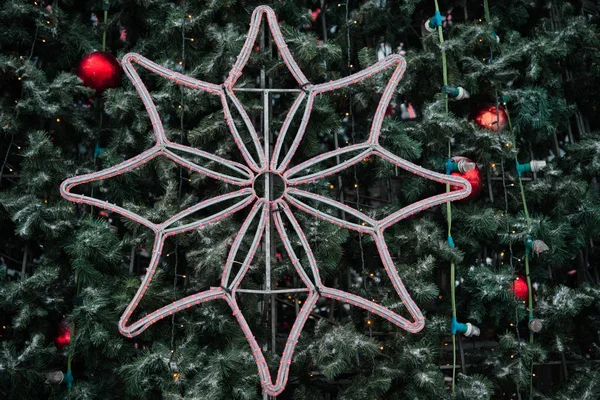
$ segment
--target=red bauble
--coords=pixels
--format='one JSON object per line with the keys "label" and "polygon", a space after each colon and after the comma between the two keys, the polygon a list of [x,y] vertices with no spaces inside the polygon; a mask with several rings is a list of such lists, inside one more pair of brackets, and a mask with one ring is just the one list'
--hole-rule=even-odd
{"label": "red bauble", "polygon": [[[451,173],[451,175],[458,176],[465,178],[471,184],[472,190],[470,195],[463,199],[457,202],[465,203],[471,200],[476,200],[479,196],[482,190],[483,186],[483,180],[482,175],[480,169],[476,165],[475,169],[463,173],[456,171]],[[457,161],[464,160],[468,162],[472,162],[471,160],[465,157],[456,156],[452,158],[453,161]],[[460,190],[460,187],[456,186],[451,186],[451,191]]]}
{"label": "red bauble", "polygon": [[90,88],[95,89],[98,94],[109,88],[114,88],[118,86],[120,82],[122,71],[118,61],[114,56],[106,52],[97,51],[86,55],[79,63],[77,71],[77,76],[83,81],[84,85]]}
{"label": "red bauble", "polygon": [[71,325],[64,320],[58,325],[57,335],[55,339],[55,344],[59,349],[64,347],[70,344],[71,334]]}
{"label": "red bauble", "polygon": [[471,115],[470,119],[474,121],[480,128],[492,130],[497,132],[499,126],[502,131],[506,125],[508,121],[508,116],[504,108],[500,106],[498,108],[498,113],[495,104],[490,104],[482,107],[476,111]]}
{"label": "red bauble", "polygon": [[513,282],[510,287],[511,290],[518,299],[523,300],[527,300],[528,298],[529,292],[526,278],[518,276]]}

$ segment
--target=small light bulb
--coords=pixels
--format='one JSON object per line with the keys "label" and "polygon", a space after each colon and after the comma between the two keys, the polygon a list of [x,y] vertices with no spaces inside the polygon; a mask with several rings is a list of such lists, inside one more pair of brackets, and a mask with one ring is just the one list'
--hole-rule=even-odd
{"label": "small light bulb", "polygon": [[380,346],[380,350],[384,350],[384,346]]}
{"label": "small light bulb", "polygon": [[58,118],[57,117],[56,122],[61,122],[60,118]]}
{"label": "small light bulb", "polygon": [[358,188],[358,184],[354,184],[354,188]]}
{"label": "small light bulb", "polygon": [[21,81],[22,79],[22,77],[18,77],[18,80]]}
{"label": "small light bulb", "polygon": [[371,320],[367,320],[367,324],[370,325],[372,324]]}
{"label": "small light bulb", "polygon": [[48,19],[47,22],[47,24],[50,24],[51,23]]}
{"label": "small light bulb", "polygon": [[195,42],[193,41],[196,39],[192,38],[190,40],[191,42]]}
{"label": "small light bulb", "polygon": [[46,40],[44,39],[41,40],[43,41],[41,42],[46,43]]}
{"label": "small light bulb", "polygon": [[189,13],[188,18],[191,19],[192,17],[191,13],[190,15]]}
{"label": "small light bulb", "polygon": [[332,189],[334,189],[334,185],[332,184],[330,184],[329,188]]}

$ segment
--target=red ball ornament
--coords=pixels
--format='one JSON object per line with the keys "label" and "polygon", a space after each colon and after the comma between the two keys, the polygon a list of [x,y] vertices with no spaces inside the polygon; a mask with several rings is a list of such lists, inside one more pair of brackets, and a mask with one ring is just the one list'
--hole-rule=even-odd
{"label": "red ball ornament", "polygon": [[59,324],[57,331],[57,335],[55,341],[56,346],[60,349],[70,344],[71,334],[71,325],[64,320]]}
{"label": "red ball ornament", "polygon": [[122,72],[121,66],[115,57],[107,52],[98,51],[85,55],[79,64],[77,71],[77,76],[83,81],[84,85],[90,88],[95,89],[98,94],[109,88],[114,88],[118,86],[121,78]]}
{"label": "red ball ornament", "polygon": [[507,124],[508,120],[508,115],[503,107],[499,106],[497,111],[495,104],[490,104],[482,107],[476,111],[472,114],[470,119],[474,121],[480,128],[487,129],[497,132],[499,127],[502,131]]}
{"label": "red ball ornament", "polygon": [[527,283],[526,278],[520,276],[516,276],[518,277],[511,283],[510,290],[514,293],[515,297],[521,300],[527,300],[529,295],[529,291]]}
{"label": "red ball ornament", "polygon": [[[475,169],[467,171],[463,173],[458,171],[451,172],[451,175],[455,176],[459,176],[468,180],[471,185],[472,189],[471,193],[464,199],[457,201],[461,203],[465,203],[471,200],[476,200],[479,196],[482,190],[483,186],[483,180],[481,170],[476,165]],[[465,157],[456,156],[452,158],[452,161],[459,162],[457,161],[464,160],[468,162],[472,162],[471,160]],[[451,191],[460,190],[460,187],[451,185]]]}

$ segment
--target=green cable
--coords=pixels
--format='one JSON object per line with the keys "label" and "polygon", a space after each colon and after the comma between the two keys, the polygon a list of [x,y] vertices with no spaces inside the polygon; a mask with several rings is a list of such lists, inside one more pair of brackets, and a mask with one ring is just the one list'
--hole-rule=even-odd
{"label": "green cable", "polygon": [[[527,280],[528,292],[528,312],[530,321],[533,317],[533,304],[532,289],[529,264],[529,253],[526,251],[525,258],[525,271]],[[529,234],[531,231],[531,222],[527,206],[524,187],[521,176],[518,175],[519,184],[523,208],[527,224],[528,232]],[[484,0],[484,6],[486,22],[489,24],[491,21],[488,0]],[[530,399],[533,399],[533,361],[530,368]],[[512,124],[509,111],[505,108],[509,130],[512,133]],[[530,330],[529,334],[530,344],[534,344],[534,333]],[[517,157],[515,154],[515,162],[518,162]]]}
{"label": "green cable", "polygon": [[[437,26],[441,50],[443,81],[444,86],[448,86],[448,81],[447,62],[445,50],[443,49],[444,39],[442,26]],[[451,291],[452,317],[456,318],[456,310],[455,287],[455,266],[454,262],[450,262],[450,269]],[[455,395],[456,365],[456,334],[452,334],[453,363],[452,372],[452,399]],[[450,201],[446,202],[447,214],[448,236],[451,239],[452,217],[452,209]],[[449,111],[448,95],[444,93],[445,107],[446,115]],[[451,140],[449,137],[448,142],[448,158],[451,158]],[[439,5],[437,0],[434,0],[436,13],[439,13]],[[450,184],[446,184],[446,192],[450,193]]]}
{"label": "green cable", "polygon": [[488,0],[484,0],[484,4],[485,18],[487,23],[489,24],[491,21],[490,13],[489,9]]}

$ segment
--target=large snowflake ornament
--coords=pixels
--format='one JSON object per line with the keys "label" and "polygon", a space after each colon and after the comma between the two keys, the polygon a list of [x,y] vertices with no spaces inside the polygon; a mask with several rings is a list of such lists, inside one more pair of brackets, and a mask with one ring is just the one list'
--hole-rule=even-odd
{"label": "large snowflake ornament", "polygon": [[[154,323],[176,312],[207,301],[220,299],[227,302],[247,339],[258,367],[262,388],[268,394],[275,397],[284,390],[296,344],[310,313],[320,296],[331,298],[363,308],[412,333],[419,332],[424,326],[424,317],[401,281],[385,242],[384,231],[398,221],[430,207],[467,197],[471,191],[470,183],[462,178],[433,172],[402,159],[382,147],[379,142],[382,123],[388,105],[405,70],[406,62],[400,55],[391,55],[358,73],[335,81],[319,84],[311,84],[297,65],[284,41],[273,10],[265,5],[254,10],[246,41],[236,62],[224,83],[219,85],[201,81],[167,69],[135,53],[124,55],[122,62],[125,71],[140,95],[151,120],[156,142],[152,148],[115,166],[93,173],[67,179],[61,185],[61,195],[70,201],[92,205],[118,213],[151,229],[155,236],[150,264],[140,287],[121,317],[118,326],[121,333],[128,337],[137,336]],[[190,170],[238,187],[237,191],[206,200],[178,213],[162,223],[155,223],[119,206],[70,191],[78,184],[109,178],[135,169],[158,156],[164,156]],[[166,238],[215,223],[249,207],[250,211],[235,237],[224,266],[220,286],[182,298],[134,321],[129,321],[151,282],[160,259]],[[293,208],[348,229],[372,235],[384,267],[396,291],[412,317],[411,321],[374,302],[353,294],[325,286],[320,278],[319,269],[307,239],[293,213]],[[448,193],[439,194],[407,206],[380,220],[376,220],[357,210],[333,200],[300,189],[299,185],[338,173],[370,156],[377,156],[411,173],[460,188]],[[159,115],[150,95],[133,66],[134,62],[147,69],[181,85],[220,97],[229,130],[247,165],[231,161],[205,151],[171,142],[167,138]],[[310,117],[313,103],[317,95],[352,85],[384,70],[394,68],[376,110],[367,141],[324,153],[294,166],[290,165],[294,154],[302,140]],[[248,115],[234,92],[234,86],[250,56],[262,19],[265,14],[272,35],[284,62],[302,90],[288,112],[277,138],[272,154],[260,139]],[[265,290],[249,291],[255,293],[274,293],[305,292],[307,296],[287,339],[275,381],[273,381],[262,351],[237,303],[236,294],[247,291],[240,287],[261,241],[265,249]],[[305,288],[271,290],[270,268],[271,264],[270,243],[271,224],[275,225],[277,232]],[[250,135],[255,155],[247,147],[236,127],[229,106],[229,101],[237,109]],[[307,200],[323,203],[355,217],[360,223],[348,222],[308,205]],[[199,211],[226,202],[235,203],[223,210],[190,223],[177,223],[184,218]],[[237,273],[231,273],[243,240],[253,225],[257,226],[248,251]],[[285,226],[291,226],[309,260],[306,271],[294,251]],[[284,152],[284,142],[293,118],[304,107],[301,123],[288,150]],[[336,165],[317,172],[311,172],[316,164],[352,152],[359,154]],[[274,200],[269,192],[272,178],[284,183],[283,194]],[[188,160],[174,151],[206,160],[208,164],[223,167],[217,171]],[[257,194],[257,182],[264,183],[264,193]]]}

